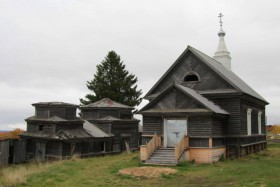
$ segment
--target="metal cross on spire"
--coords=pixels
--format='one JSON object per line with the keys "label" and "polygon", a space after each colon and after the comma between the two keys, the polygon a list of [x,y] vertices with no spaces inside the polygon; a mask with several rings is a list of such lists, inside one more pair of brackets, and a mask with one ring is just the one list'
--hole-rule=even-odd
{"label": "metal cross on spire", "polygon": [[218,17],[220,18],[220,22],[219,20],[220,24],[221,29],[222,27],[222,23],[223,25],[222,18],[223,16],[221,12]]}

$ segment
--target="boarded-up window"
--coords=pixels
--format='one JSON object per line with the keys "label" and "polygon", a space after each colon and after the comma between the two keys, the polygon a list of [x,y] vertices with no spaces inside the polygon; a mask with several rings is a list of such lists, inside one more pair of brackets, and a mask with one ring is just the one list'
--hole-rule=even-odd
{"label": "boarded-up window", "polygon": [[262,132],[261,127],[261,123],[262,119],[261,118],[262,114],[261,110],[259,113],[258,111],[258,133],[261,134]]}
{"label": "boarded-up window", "polygon": [[251,122],[251,117],[252,109],[247,109],[247,135],[251,135],[252,131]]}
{"label": "boarded-up window", "polygon": [[63,118],[65,118],[65,109],[61,109],[57,108],[59,109],[51,109],[50,112],[50,116],[49,117],[57,116]]}
{"label": "boarded-up window", "polygon": [[49,110],[45,108],[36,108],[36,116],[39,118],[44,119],[48,118],[49,114]]}

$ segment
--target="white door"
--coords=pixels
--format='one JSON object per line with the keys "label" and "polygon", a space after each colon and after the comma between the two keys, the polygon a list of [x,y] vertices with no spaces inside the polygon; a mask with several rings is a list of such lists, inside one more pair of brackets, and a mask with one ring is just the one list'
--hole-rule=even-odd
{"label": "white door", "polygon": [[172,119],[168,120],[165,120],[164,131],[164,146],[167,147],[174,147],[175,144],[179,143],[179,141],[184,137],[182,136],[187,135],[187,120],[185,119]]}

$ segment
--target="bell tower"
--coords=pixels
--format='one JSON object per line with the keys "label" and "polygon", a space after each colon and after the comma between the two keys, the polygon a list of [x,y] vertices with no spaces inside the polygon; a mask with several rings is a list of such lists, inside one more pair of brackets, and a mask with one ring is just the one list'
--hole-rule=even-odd
{"label": "bell tower", "polygon": [[229,70],[231,70],[231,60],[230,53],[227,49],[224,38],[226,33],[223,31],[222,24],[223,24],[222,19],[223,16],[221,12],[218,17],[219,17],[220,21],[219,19],[220,27],[220,31],[218,33],[219,38],[219,42],[217,50],[215,53],[213,58],[219,62],[225,67]]}

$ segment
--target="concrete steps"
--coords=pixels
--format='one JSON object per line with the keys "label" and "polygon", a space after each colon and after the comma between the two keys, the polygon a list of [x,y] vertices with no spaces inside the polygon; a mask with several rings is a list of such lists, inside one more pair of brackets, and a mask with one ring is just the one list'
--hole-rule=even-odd
{"label": "concrete steps", "polygon": [[155,152],[151,155],[150,159],[146,160],[144,164],[157,165],[163,165],[174,166],[178,164],[178,162],[176,159],[175,161],[174,148],[162,148],[155,150]]}

